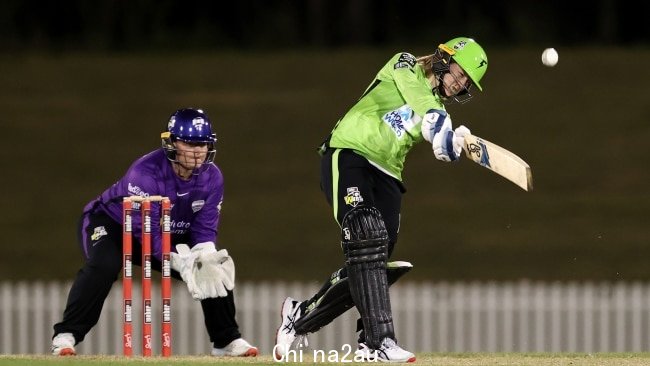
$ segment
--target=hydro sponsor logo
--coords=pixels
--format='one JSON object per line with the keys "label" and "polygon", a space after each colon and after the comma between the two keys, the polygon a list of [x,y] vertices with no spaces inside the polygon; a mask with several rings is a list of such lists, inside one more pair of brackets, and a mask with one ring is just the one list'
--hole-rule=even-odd
{"label": "hydro sponsor logo", "polygon": [[171,223],[171,232],[174,234],[185,234],[187,230],[191,227],[191,222],[180,221],[176,221],[172,220]]}

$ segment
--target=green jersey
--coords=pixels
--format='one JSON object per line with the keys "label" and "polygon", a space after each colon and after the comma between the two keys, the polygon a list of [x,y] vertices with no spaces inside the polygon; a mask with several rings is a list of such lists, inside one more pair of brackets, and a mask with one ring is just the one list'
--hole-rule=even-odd
{"label": "green jersey", "polygon": [[424,71],[414,56],[408,53],[395,54],[383,67],[358,101],[335,126],[330,137],[329,146],[333,148],[344,148],[353,149],[383,171],[400,180],[406,156],[413,145],[423,140],[421,129],[422,117],[431,109],[446,110],[439,96],[433,93]]}

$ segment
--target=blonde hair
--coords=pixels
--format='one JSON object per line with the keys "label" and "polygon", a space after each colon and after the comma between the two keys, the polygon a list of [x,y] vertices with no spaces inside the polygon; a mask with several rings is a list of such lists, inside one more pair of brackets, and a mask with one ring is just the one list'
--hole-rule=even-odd
{"label": "blonde hair", "polygon": [[425,56],[420,56],[416,58],[417,63],[421,66],[424,71],[427,78],[433,73],[432,69],[433,63],[433,54]]}
{"label": "blonde hair", "polygon": [[438,52],[424,56],[416,57],[416,61],[421,67],[424,70],[426,78],[428,79],[432,87],[438,86],[438,81],[433,71],[433,65],[435,62],[439,62],[443,59],[442,55]]}

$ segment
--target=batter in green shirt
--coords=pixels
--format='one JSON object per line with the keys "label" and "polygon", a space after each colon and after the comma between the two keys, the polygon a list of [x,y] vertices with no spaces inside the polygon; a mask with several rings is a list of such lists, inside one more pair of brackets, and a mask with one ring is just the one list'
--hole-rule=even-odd
{"label": "batter in green shirt", "polygon": [[470,99],[475,89],[482,90],[480,81],[488,67],[487,55],[472,38],[459,37],[440,45],[432,55],[417,58],[406,52],[396,54],[384,65],[354,106],[338,122],[321,148],[321,186],[327,200],[332,207],[334,217],[341,228],[341,244],[346,260],[344,266],[333,272],[321,289],[308,300],[301,301],[288,297],[281,308],[282,323],[276,332],[275,360],[281,360],[291,348],[298,335],[305,336],[325,326],[352,306],[356,306],[361,316],[359,342],[355,355],[365,360],[391,362],[415,362],[415,355],[396,344],[388,286],[413,267],[407,262],[388,262],[398,237],[402,195],[405,191],[401,179],[406,156],[414,144],[424,140],[430,143],[435,157],[446,162],[458,160],[462,149],[463,136],[470,130],[463,126],[453,129],[444,104],[452,102],[462,103]]}

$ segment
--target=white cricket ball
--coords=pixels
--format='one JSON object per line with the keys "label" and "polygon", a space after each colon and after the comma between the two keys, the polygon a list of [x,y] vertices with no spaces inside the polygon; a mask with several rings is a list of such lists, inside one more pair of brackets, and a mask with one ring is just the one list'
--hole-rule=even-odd
{"label": "white cricket ball", "polygon": [[542,62],[545,66],[552,67],[556,65],[558,61],[559,57],[558,53],[557,52],[554,48],[548,48],[543,51],[542,56],[541,55]]}

